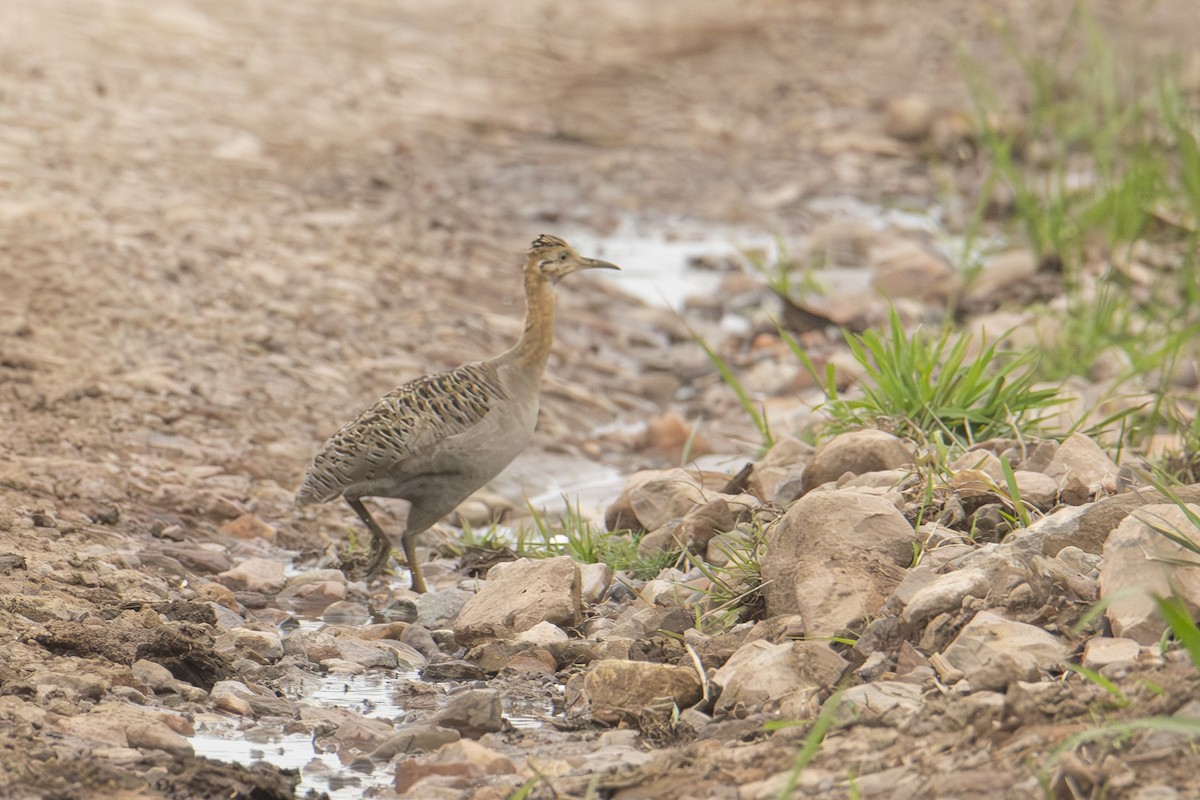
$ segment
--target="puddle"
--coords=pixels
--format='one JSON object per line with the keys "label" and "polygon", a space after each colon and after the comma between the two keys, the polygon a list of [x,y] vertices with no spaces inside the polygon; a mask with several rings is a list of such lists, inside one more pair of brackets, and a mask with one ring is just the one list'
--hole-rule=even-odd
{"label": "puddle", "polygon": [[[195,734],[189,738],[197,756],[250,766],[261,763],[299,771],[301,777],[296,796],[328,794],[331,800],[358,800],[371,790],[390,787],[394,780],[394,769],[384,763],[367,772],[344,764],[335,752],[323,752],[310,733],[284,733],[279,719],[262,723],[211,713],[195,717]],[[449,693],[450,684],[431,684],[423,682],[415,670],[374,670],[360,675],[322,677],[286,693],[308,705],[343,708],[367,717],[404,722],[410,711],[400,704],[412,694],[406,690],[413,683],[444,689],[443,694],[434,696],[439,701]],[[505,719],[516,729],[538,728],[559,712],[553,699],[521,696],[503,697]],[[430,710],[422,703],[422,712]]]}
{"label": "puddle", "polygon": [[743,249],[760,249],[770,253],[775,252],[775,238],[768,233],[706,227],[687,223],[678,223],[667,226],[669,233],[660,228],[653,231],[643,230],[634,221],[626,219],[612,235],[602,236],[583,231],[571,233],[570,238],[580,252],[614,262],[623,269],[617,276],[603,275],[601,279],[616,280],[622,289],[651,305],[666,306],[680,310],[688,296],[715,294],[724,273],[719,270],[697,268],[694,263],[697,258],[716,259],[735,257],[740,260]]}
{"label": "puddle", "polygon": [[[773,261],[779,254],[780,241],[773,230],[708,225],[680,219],[647,228],[627,217],[612,234],[602,236],[583,230],[570,232],[569,238],[580,251],[621,265],[622,273],[600,275],[598,279],[615,281],[622,289],[650,304],[681,310],[687,297],[717,294],[724,270],[697,268],[696,259],[719,262],[731,257],[746,270],[752,270],[742,253],[749,250],[762,251]],[[954,264],[963,259],[964,240],[945,231],[941,211],[937,207],[920,212],[872,206],[850,197],[815,198],[808,206],[814,217],[822,221],[839,220],[862,222],[878,232],[892,231],[899,235],[921,233]],[[868,289],[873,272],[866,264],[814,269],[809,276],[825,295],[851,294]],[[807,250],[807,235],[789,233],[782,242],[792,258],[802,258]],[[995,247],[998,242],[979,237],[966,260],[977,257],[980,251]]]}

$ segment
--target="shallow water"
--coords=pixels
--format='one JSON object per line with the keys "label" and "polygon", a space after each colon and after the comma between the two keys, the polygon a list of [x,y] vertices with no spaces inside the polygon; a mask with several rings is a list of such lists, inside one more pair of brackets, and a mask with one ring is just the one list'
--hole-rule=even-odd
{"label": "shallow water", "polygon": [[[395,770],[386,764],[379,764],[367,772],[343,763],[335,752],[321,752],[309,733],[284,734],[278,719],[261,724],[211,712],[195,718],[195,734],[189,739],[197,755],[249,766],[264,762],[281,768],[298,770],[301,777],[297,790],[298,796],[326,791],[332,800],[355,800],[371,789],[391,787]],[[299,689],[292,698],[309,704],[343,708],[370,718],[403,721],[409,711],[397,702],[407,684],[422,681],[415,670],[373,670],[359,675],[338,675],[321,678],[316,689]],[[504,698],[504,717],[515,728],[537,728],[557,713],[552,701],[526,698],[514,699]]]}

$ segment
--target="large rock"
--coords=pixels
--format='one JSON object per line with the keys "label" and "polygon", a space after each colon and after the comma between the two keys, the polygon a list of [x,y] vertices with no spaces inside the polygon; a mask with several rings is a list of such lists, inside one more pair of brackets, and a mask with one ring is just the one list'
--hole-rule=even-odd
{"label": "large rock", "polygon": [[521,559],[492,567],[486,583],[477,595],[464,605],[454,623],[455,637],[461,644],[468,645],[487,638],[510,638],[544,621],[567,627],[579,624],[582,615],[580,574],[578,566],[569,556],[539,560]]}
{"label": "large rock", "polygon": [[[509,758],[476,742],[464,740],[448,744],[429,756],[403,760],[396,765],[395,790],[407,796],[420,797],[446,796],[436,789],[454,789],[454,796],[462,796],[461,791],[479,787],[490,776],[513,774],[517,769]],[[417,782],[442,778],[423,792]]]}
{"label": "large rock", "polygon": [[282,562],[274,559],[252,558],[240,563],[231,569],[216,575],[218,581],[231,589],[273,595],[281,591],[287,583]]}
{"label": "large rock", "polygon": [[753,712],[772,711],[785,699],[798,693],[830,687],[846,667],[846,663],[826,642],[808,641],[791,641],[774,644],[761,639],[741,646],[713,676],[713,683],[722,690],[714,709],[717,713],[728,713],[744,710]]}
{"label": "large rock", "polygon": [[[1156,490],[1145,488],[1101,499],[1086,506],[1065,508],[1033,523],[1028,529],[1012,533],[1007,540],[1028,540],[1048,555],[1054,556],[1065,547],[1074,546],[1088,553],[1099,554],[1109,534],[1134,510],[1147,505],[1167,502],[1167,498]],[[1176,487],[1175,494],[1186,503],[1200,503],[1200,485]]]}
{"label": "large rock", "polygon": [[445,706],[436,713],[431,721],[438,726],[455,730],[465,737],[475,739],[487,733],[501,731],[503,720],[503,710],[499,691],[495,689],[469,689],[450,696]]}
{"label": "large rock", "polygon": [[[1099,578],[1101,598],[1107,601],[1105,613],[1115,636],[1130,638],[1144,645],[1157,643],[1167,626],[1157,611],[1153,596],[1170,596],[1174,589],[1186,601],[1194,616],[1200,607],[1200,569],[1181,568],[1169,563],[1170,559],[1200,560],[1197,556],[1156,531],[1155,527],[1176,531],[1198,540],[1197,531],[1180,508],[1173,504],[1156,504],[1142,507],[1127,516],[1108,537],[1104,545]],[[1200,505],[1190,505],[1193,512],[1200,512]]]}
{"label": "large rock", "polygon": [[1044,471],[1046,475],[1060,482],[1076,479],[1093,495],[1104,492],[1111,492],[1115,490],[1119,467],[1092,439],[1079,433],[1074,433],[1062,442],[1050,463]]}
{"label": "large rock", "polygon": [[653,702],[668,698],[680,709],[694,705],[702,699],[703,688],[694,670],[684,667],[649,662],[608,659],[596,662],[584,679],[584,691],[590,703],[593,718],[600,722],[613,724],[622,721],[636,722],[642,714]]}
{"label": "large rock", "polygon": [[819,486],[837,480],[847,473],[855,475],[898,468],[913,463],[913,450],[901,439],[883,431],[872,429],[866,429],[842,434],[826,442],[817,449],[803,473],[801,488],[802,495]]}
{"label": "large rock", "polygon": [[875,613],[898,584],[913,556],[913,545],[919,537],[894,505],[879,497],[848,491],[814,493],[797,501],[769,531],[762,566],[767,616],[800,613],[805,622],[808,637],[831,636]]}
{"label": "large rock", "polygon": [[944,663],[961,673],[969,682],[972,690],[988,689],[1002,690],[1015,681],[1038,681],[1042,671],[1059,667],[1069,654],[1070,648],[1055,636],[1034,625],[1012,621],[990,611],[981,611],[960,632],[943,654]]}
{"label": "large rock", "polygon": [[707,493],[721,489],[728,483],[729,477],[719,473],[709,473],[678,468],[667,470],[647,470],[634,473],[628,480],[621,494],[606,511],[606,526],[608,530],[627,529],[650,531],[660,528],[671,520],[682,517],[695,506],[704,504],[708,500]]}

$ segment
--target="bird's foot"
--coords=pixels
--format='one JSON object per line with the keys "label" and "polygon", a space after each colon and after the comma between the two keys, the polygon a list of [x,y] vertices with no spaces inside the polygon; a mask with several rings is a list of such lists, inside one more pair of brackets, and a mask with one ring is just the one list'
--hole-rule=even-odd
{"label": "bird's foot", "polygon": [[373,536],[369,552],[365,553],[357,552],[349,554],[342,558],[339,566],[342,571],[356,580],[369,580],[382,571],[389,561],[392,551],[391,542],[385,537]]}

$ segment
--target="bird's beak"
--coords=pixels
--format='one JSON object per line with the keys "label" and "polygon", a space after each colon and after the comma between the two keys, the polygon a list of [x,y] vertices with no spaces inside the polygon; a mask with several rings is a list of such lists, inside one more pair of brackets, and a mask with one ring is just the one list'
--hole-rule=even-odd
{"label": "bird's beak", "polygon": [[620,268],[616,265],[606,261],[596,259],[584,258],[581,262],[579,269],[607,269],[620,270]]}

